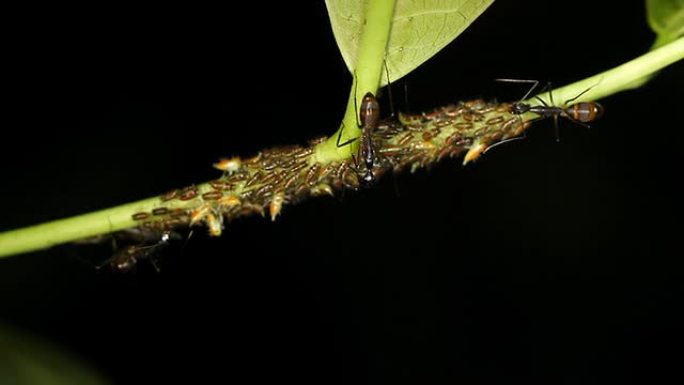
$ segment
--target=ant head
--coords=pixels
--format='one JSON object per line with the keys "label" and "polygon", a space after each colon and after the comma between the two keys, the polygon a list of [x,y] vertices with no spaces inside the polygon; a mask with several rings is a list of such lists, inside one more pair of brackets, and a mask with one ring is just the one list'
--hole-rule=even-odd
{"label": "ant head", "polygon": [[521,115],[529,111],[530,109],[530,105],[520,102],[516,102],[511,105],[511,110],[509,111],[513,114],[517,115]]}

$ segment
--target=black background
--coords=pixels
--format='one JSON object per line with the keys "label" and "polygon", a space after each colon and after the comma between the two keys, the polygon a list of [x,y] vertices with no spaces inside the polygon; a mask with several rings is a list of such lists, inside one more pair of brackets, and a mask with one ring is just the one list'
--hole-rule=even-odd
{"label": "black background", "polygon": [[[681,250],[682,80],[682,65],[670,67],[642,88],[603,99],[607,115],[588,129],[563,122],[560,143],[556,143],[551,122],[536,123],[525,139],[497,147],[470,167],[451,160],[432,170],[384,178],[375,189],[288,206],[276,223],[258,217],[234,221],[220,239],[209,239],[197,230],[184,248],[178,243],[165,257],[161,274],[144,265],[135,275],[115,276],[92,268],[111,251],[64,247],[0,260],[0,320],[64,346],[117,383],[176,380],[239,382],[292,381],[299,383],[538,383],[651,383],[672,375],[681,378],[684,269]],[[334,132],[343,112],[351,79],[338,52],[323,1],[241,3],[240,7],[107,5],[20,9],[8,14],[16,23],[4,53],[6,78],[1,163],[3,212],[0,229],[9,229],[123,204],[218,176],[209,165],[221,156],[248,155],[270,146],[305,142],[309,138]],[[549,80],[560,86],[614,67],[647,51],[652,39],[641,2],[551,1],[498,1],[456,41],[393,87],[396,109],[417,111],[475,97],[514,101],[526,90],[492,81],[501,77]]]}

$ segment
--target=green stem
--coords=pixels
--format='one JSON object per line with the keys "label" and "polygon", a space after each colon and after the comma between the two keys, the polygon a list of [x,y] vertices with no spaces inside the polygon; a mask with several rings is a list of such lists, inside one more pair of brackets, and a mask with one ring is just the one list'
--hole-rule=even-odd
{"label": "green stem", "polygon": [[[175,208],[190,208],[197,204],[196,200],[168,204],[163,202],[158,196],[131,203],[69,218],[57,220],[20,229],[0,233],[0,258],[13,255],[42,249],[77,240],[137,226],[138,222],[132,219],[133,213],[144,212],[150,212],[158,207]],[[208,184],[198,185],[198,191],[202,192],[212,190]]]}
{"label": "green stem", "polygon": [[[132,220],[132,215],[137,212],[151,212],[155,207],[180,208],[192,208],[199,203],[195,200],[166,204],[156,197],[75,217],[55,221],[26,228],[0,233],[0,257],[37,250],[91,236],[102,234],[135,226],[136,222]],[[684,37],[610,70],[553,91],[556,100],[561,101],[570,99],[589,89],[585,94],[575,100],[575,102],[597,100],[629,88],[635,80],[654,73],[668,65],[684,58]],[[360,51],[358,69],[358,93],[374,92],[379,84],[386,39],[375,38],[362,40],[362,47],[367,47]],[[350,158],[351,150],[349,145],[341,149],[336,147],[337,133],[317,148],[317,161],[322,162]],[[384,23],[388,25],[391,20],[392,7],[386,8],[369,6],[368,24]],[[353,137],[358,134],[352,90],[344,122],[351,130],[344,138]],[[207,185],[199,185],[198,189],[200,194],[212,189]],[[548,93],[539,96],[549,103]],[[534,99],[530,99],[529,104],[540,104]],[[390,33],[384,30],[370,33]],[[372,4],[380,3],[384,6],[386,2],[372,2]]]}
{"label": "green stem", "polygon": [[395,5],[395,0],[377,0],[368,2],[365,11],[365,21],[360,36],[355,74],[342,124],[336,133],[326,141],[317,147],[315,159],[319,162],[326,163],[347,159],[358,149],[358,140],[347,146],[337,147],[337,138],[342,130],[341,143],[359,137],[361,133],[358,127],[358,111],[359,101],[367,91],[376,94],[380,82],[386,49],[390,34]]}
{"label": "green stem", "polygon": [[[581,96],[573,100],[573,103],[588,101],[595,101],[616,93],[633,88],[634,82],[654,73],[671,64],[684,59],[684,37],[683,37],[612,69],[552,91],[555,103],[560,104],[567,100],[573,99],[585,91]],[[549,94],[537,95],[548,104],[550,104]],[[533,98],[527,101],[530,105],[541,105],[539,101]]]}

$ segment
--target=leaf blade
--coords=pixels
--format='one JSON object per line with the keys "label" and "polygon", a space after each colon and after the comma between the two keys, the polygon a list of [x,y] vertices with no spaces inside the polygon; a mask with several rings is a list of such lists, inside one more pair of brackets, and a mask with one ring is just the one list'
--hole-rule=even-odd
{"label": "leaf blade", "polygon": [[658,35],[654,48],[661,46],[675,40],[679,37],[684,36],[684,0],[646,0],[646,7],[648,23],[652,30]]}
{"label": "leaf blade", "polygon": [[[461,34],[495,0],[399,0],[396,5],[391,32],[386,52],[386,64],[389,71],[389,77],[384,68],[380,86],[387,84],[387,79],[395,81],[406,75],[433,56]],[[368,0],[326,0],[332,28],[347,68],[353,73],[357,59],[357,49],[361,28],[365,22],[363,11]]]}

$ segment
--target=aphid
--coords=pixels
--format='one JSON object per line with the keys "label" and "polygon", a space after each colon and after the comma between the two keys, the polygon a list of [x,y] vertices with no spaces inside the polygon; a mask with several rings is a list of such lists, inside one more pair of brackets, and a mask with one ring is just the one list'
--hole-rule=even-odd
{"label": "aphid", "polygon": [[213,164],[213,167],[224,172],[229,175],[239,170],[241,166],[241,159],[238,157],[234,157],[230,158],[224,158],[220,159],[217,163]]}
{"label": "aphid", "polygon": [[397,143],[398,143],[399,146],[403,146],[413,139],[414,135],[410,132],[408,132],[399,139]]}
{"label": "aphid", "polygon": [[278,187],[283,190],[284,190],[288,189],[293,186],[295,182],[299,179],[299,174],[297,173],[291,173],[291,175],[287,176],[283,183]]}
{"label": "aphid", "polygon": [[305,148],[302,148],[300,149],[292,155],[293,157],[297,159],[302,158],[309,156],[313,153],[313,147],[309,147]]}
{"label": "aphid", "polygon": [[164,207],[159,207],[152,210],[152,214],[156,216],[165,215],[169,212],[168,208]]}
{"label": "aphid", "polygon": [[296,158],[292,156],[286,156],[279,159],[278,164],[279,167],[284,169],[288,169],[292,167],[296,162]]}
{"label": "aphid", "polygon": [[188,211],[186,209],[180,208],[173,208],[175,209],[170,209],[168,213],[171,218],[179,218],[184,217],[188,215]]}
{"label": "aphid", "polygon": [[297,173],[303,169],[304,168],[308,166],[308,162],[304,161],[294,165],[290,170],[291,173]]}
{"label": "aphid", "polygon": [[221,198],[220,198],[218,202],[221,207],[225,207],[228,208],[240,205],[241,203],[240,198],[235,195],[228,195]]}
{"label": "aphid", "polygon": [[261,171],[258,171],[252,175],[247,181],[245,184],[245,187],[248,187],[254,184],[263,177]]}
{"label": "aphid", "polygon": [[486,121],[486,124],[489,125],[495,125],[500,123],[504,121],[504,117],[502,116],[497,116]]}
{"label": "aphid", "polygon": [[263,170],[270,171],[274,169],[278,166],[278,162],[277,159],[279,158],[266,158],[261,161],[261,167]]}
{"label": "aphid", "polygon": [[213,191],[209,191],[202,194],[202,199],[206,201],[217,200],[221,198],[223,194],[221,191],[217,191],[215,190]]}
{"label": "aphid", "polygon": [[185,201],[193,199],[197,196],[198,192],[196,187],[194,186],[190,186],[185,188],[180,192],[179,198],[181,201]]}
{"label": "aphid", "polygon": [[274,185],[269,184],[265,184],[257,189],[255,193],[257,197],[262,198],[268,198],[273,193]]}
{"label": "aphid", "polygon": [[132,215],[132,219],[137,221],[142,220],[144,220],[150,217],[150,214],[146,212],[137,212],[139,213],[135,213]]}
{"label": "aphid", "polygon": [[205,221],[208,228],[208,232],[210,236],[217,237],[222,234],[223,226],[223,215],[221,214],[217,215],[211,212],[205,216]]}
{"label": "aphid", "polygon": [[269,213],[272,221],[275,221],[276,218],[280,213],[282,209],[282,206],[285,200],[284,196],[282,193],[278,193],[273,196],[273,197],[269,203]]}
{"label": "aphid", "polygon": [[475,145],[470,147],[470,148],[464,157],[463,164],[464,165],[475,160],[486,150],[487,146],[483,143],[476,143]]}
{"label": "aphid", "polygon": [[330,185],[322,183],[318,185],[311,188],[310,193],[313,196],[319,196],[324,194],[332,196],[334,196],[333,190],[332,189]]}
{"label": "aphid", "polygon": [[545,86],[541,93],[549,89],[549,97],[551,106],[538,96],[533,96],[543,105],[537,106],[533,106],[523,102],[532,92],[538,85],[540,81],[534,80],[510,79],[497,79],[497,81],[507,82],[532,84],[532,86],[520,101],[516,102],[511,105],[511,113],[517,115],[522,115],[529,112],[539,115],[541,119],[553,117],[557,141],[559,141],[559,133],[558,118],[563,117],[577,124],[588,127],[588,124],[600,118],[603,114],[603,108],[599,103],[593,102],[582,102],[569,104],[590,90],[591,87],[572,98],[565,101],[562,106],[556,106],[553,100],[553,96],[550,90],[550,82]]}
{"label": "aphid", "polygon": [[207,205],[205,205],[197,208],[192,211],[190,215],[190,227],[194,226],[201,222],[204,222],[208,228],[209,236],[220,236],[222,232],[223,226],[223,216],[220,214],[216,215],[213,208]]}
{"label": "aphid", "polygon": [[310,186],[317,182],[317,176],[320,168],[320,164],[314,164],[306,171],[305,178],[305,183]]}
{"label": "aphid", "polygon": [[179,190],[175,189],[176,190],[172,190],[164,194],[160,197],[163,202],[168,201],[177,197],[179,193]]}
{"label": "aphid", "polygon": [[211,210],[211,206],[207,205],[202,205],[192,210],[190,214],[190,222],[189,224],[191,227],[196,225],[202,221],[208,214]]}

